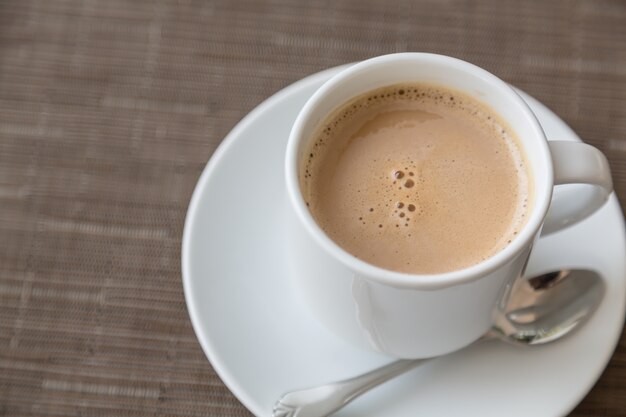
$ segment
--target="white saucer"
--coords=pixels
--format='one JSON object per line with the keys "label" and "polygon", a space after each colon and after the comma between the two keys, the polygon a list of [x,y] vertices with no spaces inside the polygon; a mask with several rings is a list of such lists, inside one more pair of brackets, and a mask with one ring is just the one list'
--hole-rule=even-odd
{"label": "white saucer", "polygon": [[[243,404],[257,416],[270,416],[273,403],[285,391],[354,376],[390,361],[385,356],[357,349],[338,339],[318,324],[295,296],[285,265],[284,213],[287,209],[284,189],[283,162],[285,146],[292,123],[303,104],[320,85],[340,69],[335,68],[313,75],[286,88],[261,104],[236,126],[213,155],[198,183],[189,207],[185,225],[182,252],[183,282],[187,304],[194,329],[205,353],[224,382]],[[525,349],[494,342],[472,347],[431,362],[374,390],[339,412],[338,416],[374,416],[397,417],[429,416],[560,416],[570,412],[588,392],[608,362],[618,340],[623,324],[626,294],[625,236],[624,221],[617,199],[613,195],[608,204],[589,219],[565,231],[543,239],[537,244],[529,265],[529,275],[564,265],[597,269],[605,278],[608,286],[603,303],[587,325],[570,337],[551,345]],[[550,139],[580,140],[556,115],[531,97],[524,95],[540,120]]]}

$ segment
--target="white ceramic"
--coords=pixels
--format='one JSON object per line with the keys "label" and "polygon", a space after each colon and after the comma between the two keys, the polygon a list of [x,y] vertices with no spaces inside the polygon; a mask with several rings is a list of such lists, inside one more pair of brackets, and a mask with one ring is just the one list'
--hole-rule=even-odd
{"label": "white ceramic", "polygon": [[[601,206],[612,191],[611,174],[605,157],[596,149],[583,143],[559,141],[548,144],[541,126],[528,106],[509,85],[481,68],[461,60],[441,55],[422,53],[400,53],[377,57],[356,64],[335,75],[314,93],[301,110],[291,131],[286,152],[286,185],[289,202],[295,213],[289,232],[290,258],[293,262],[293,273],[303,299],[322,323],[338,335],[360,346],[368,347],[399,358],[420,358],[441,355],[460,349],[482,336],[491,326],[498,308],[506,304],[507,288],[522,272],[545,219],[545,229],[553,232],[590,214]],[[346,102],[369,91],[385,86],[407,82],[423,82],[443,85],[463,92],[486,104],[496,111],[517,135],[525,158],[531,167],[534,195],[527,223],[508,246],[483,262],[464,269],[435,275],[416,275],[387,270],[367,263],[350,254],[331,240],[315,222],[302,197],[299,182],[299,166],[308,154],[313,135],[328,116]],[[555,201],[556,210],[546,219],[554,184],[585,183],[598,185],[597,197],[575,214],[567,210],[571,205],[569,201]]]}
{"label": "white ceramic", "polygon": [[[287,206],[283,170],[286,141],[295,118],[305,102],[338,68],[310,76],[288,87],[263,103],[241,121],[217,149],[198,182],[186,219],[182,252],[183,284],[190,317],[199,342],[214,368],[227,386],[248,409],[258,417],[270,417],[273,403],[286,391],[350,377],[389,362],[386,356],[357,348],[336,337],[317,322],[297,296],[285,259],[287,247],[285,215]],[[521,349],[495,342],[473,346],[427,364],[374,390],[339,412],[337,417],[412,417],[416,416],[551,417],[567,415],[592,387],[609,361],[622,329],[626,296],[626,246],[623,215],[613,195],[601,210],[577,225],[539,240],[529,262],[528,273],[533,274],[563,265],[596,269],[605,278],[607,286],[605,298],[590,322],[570,337],[549,346]],[[578,141],[577,136],[556,116],[534,99],[523,95],[539,119],[548,137]],[[581,193],[580,186],[566,186],[555,189],[555,198]]]}

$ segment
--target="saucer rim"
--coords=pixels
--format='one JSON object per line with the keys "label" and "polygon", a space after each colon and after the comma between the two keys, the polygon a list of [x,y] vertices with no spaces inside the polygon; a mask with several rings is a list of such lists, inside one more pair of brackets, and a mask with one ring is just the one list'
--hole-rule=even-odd
{"label": "saucer rim", "polygon": [[[316,84],[352,64],[347,64],[317,72],[286,86],[260,103],[237,123],[221,142],[211,156],[197,181],[186,213],[181,248],[181,267],[184,296],[193,329],[208,360],[222,381],[241,403],[245,407],[255,415],[260,416],[266,411],[258,401],[252,397],[229,371],[222,361],[217,360],[209,333],[203,329],[200,314],[192,293],[191,254],[190,248],[192,226],[202,208],[199,203],[209,180],[215,170],[219,168],[221,160],[225,157],[240,135],[253,122],[276,104],[292,94],[294,90],[305,89],[311,84]],[[581,394],[573,397],[572,402],[563,408],[565,416],[571,412],[592,389],[606,368],[620,340],[620,332],[615,337],[611,348],[603,360],[604,365],[596,368],[593,377],[588,385]],[[557,115],[541,102],[523,91],[513,87],[531,107],[539,105],[548,113],[555,116],[555,122],[567,130],[573,139],[581,141],[578,135]],[[614,194],[607,203],[617,205],[618,212],[622,212]],[[624,327],[626,309],[624,308],[619,318],[621,322],[620,328]],[[622,215],[620,221],[624,229],[624,219]],[[527,101],[529,97],[533,105]]]}

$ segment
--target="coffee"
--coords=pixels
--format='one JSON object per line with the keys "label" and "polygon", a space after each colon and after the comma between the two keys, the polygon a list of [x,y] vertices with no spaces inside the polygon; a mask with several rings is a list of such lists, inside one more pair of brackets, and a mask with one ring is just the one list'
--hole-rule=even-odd
{"label": "coffee", "polygon": [[509,244],[526,222],[532,197],[529,169],[513,132],[491,109],[466,94],[443,87],[426,84],[402,84],[374,90],[343,105],[328,118],[313,135],[300,164],[300,183],[303,196],[315,220],[330,238],[349,253],[373,265],[400,272],[423,274],[441,273],[466,268],[489,258]]}

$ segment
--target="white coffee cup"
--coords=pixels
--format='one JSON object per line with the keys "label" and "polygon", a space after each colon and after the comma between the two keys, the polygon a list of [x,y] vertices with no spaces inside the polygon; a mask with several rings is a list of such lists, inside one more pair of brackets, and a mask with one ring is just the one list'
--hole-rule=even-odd
{"label": "white coffee cup", "polygon": [[[418,358],[445,354],[471,344],[491,327],[494,316],[506,300],[507,289],[513,281],[522,275],[533,244],[541,235],[554,232],[583,219],[600,207],[612,191],[612,182],[607,159],[595,148],[580,142],[548,141],[536,117],[520,96],[507,84],[487,71],[464,61],[441,55],[421,53],[400,53],[369,59],[343,70],[328,81],[308,100],[293,125],[286,152],[286,186],[293,219],[289,229],[293,279],[301,295],[319,321],[338,335],[359,345],[401,358]],[[465,269],[430,275],[407,274],[384,269],[367,263],[351,255],[332,241],[316,223],[303,200],[299,184],[299,164],[304,161],[304,153],[318,126],[335,110],[352,98],[381,87],[406,82],[434,83],[464,92],[492,108],[515,132],[531,169],[534,192],[534,201],[526,224],[508,246],[488,259]],[[553,201],[552,194],[555,184],[582,183],[595,185],[595,194],[583,203],[570,198]]]}

